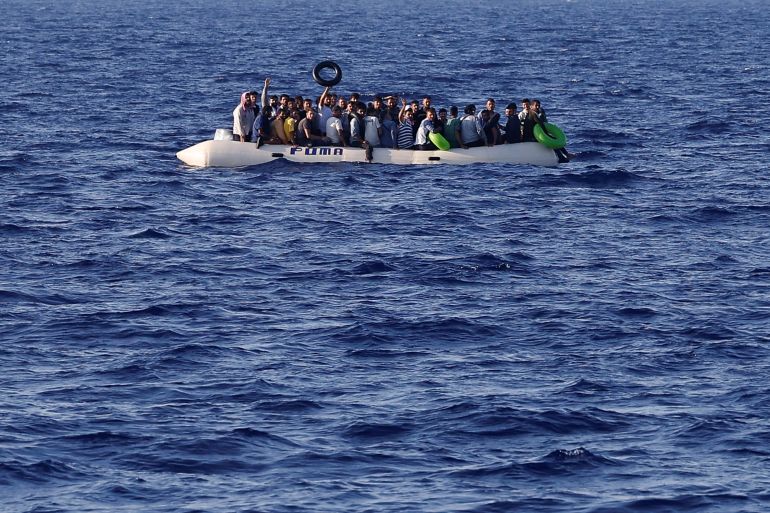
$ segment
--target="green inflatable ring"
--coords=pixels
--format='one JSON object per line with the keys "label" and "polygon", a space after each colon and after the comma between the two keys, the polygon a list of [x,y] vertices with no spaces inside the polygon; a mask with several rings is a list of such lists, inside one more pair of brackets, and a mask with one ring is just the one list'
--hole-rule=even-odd
{"label": "green inflatable ring", "polygon": [[554,124],[550,123],[545,123],[545,131],[540,123],[534,126],[534,136],[537,141],[547,147],[553,149],[558,149],[566,147],[566,136],[560,128]]}
{"label": "green inflatable ring", "polygon": [[435,133],[431,132],[429,136],[430,141],[440,150],[446,151],[450,149],[450,144],[443,135],[439,133]]}

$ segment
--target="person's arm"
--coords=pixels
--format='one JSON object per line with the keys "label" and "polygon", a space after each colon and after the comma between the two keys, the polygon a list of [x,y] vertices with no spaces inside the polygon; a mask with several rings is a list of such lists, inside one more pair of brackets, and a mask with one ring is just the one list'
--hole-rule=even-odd
{"label": "person's arm", "polygon": [[455,134],[455,140],[460,147],[464,147],[464,146],[461,139],[461,127],[460,123],[456,123],[454,128]]}
{"label": "person's arm", "polygon": [[402,106],[400,110],[398,115],[398,119],[399,123],[403,123],[403,118],[405,111],[407,107],[407,102],[405,98],[402,98]]}
{"label": "person's arm", "polygon": [[481,124],[480,120],[476,117],[476,129],[478,133],[483,141],[484,145],[489,145],[486,135],[486,133]]}
{"label": "person's arm", "polygon": [[265,79],[264,86],[262,91],[261,100],[262,109],[264,110],[265,106],[269,103],[267,103],[268,97],[268,92],[269,86],[271,82],[271,78],[269,77]]}
{"label": "person's arm", "polygon": [[469,148],[468,147],[464,142],[462,138],[462,124],[464,117],[464,115],[457,124],[456,133],[456,139],[461,148],[465,149]]}
{"label": "person's arm", "polygon": [[325,101],[329,94],[330,88],[328,85],[324,90],[319,99],[318,106],[318,113],[323,112],[324,104],[325,106]]}

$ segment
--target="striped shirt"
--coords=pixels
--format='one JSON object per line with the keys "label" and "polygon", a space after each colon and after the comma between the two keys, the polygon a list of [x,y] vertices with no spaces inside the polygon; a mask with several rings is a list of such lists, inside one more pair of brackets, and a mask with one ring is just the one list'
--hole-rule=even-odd
{"label": "striped shirt", "polygon": [[412,148],[414,144],[413,125],[411,121],[406,120],[399,126],[398,133],[398,149],[405,149]]}

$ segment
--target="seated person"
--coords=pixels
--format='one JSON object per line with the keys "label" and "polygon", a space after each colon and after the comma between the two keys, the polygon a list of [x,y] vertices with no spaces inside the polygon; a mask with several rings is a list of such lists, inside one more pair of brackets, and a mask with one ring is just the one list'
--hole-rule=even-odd
{"label": "seated person", "polygon": [[341,119],[342,111],[339,105],[335,105],[331,111],[332,113],[326,123],[326,137],[330,140],[330,144],[334,146],[345,146],[345,141],[344,130]]}
{"label": "seated person", "polygon": [[434,121],[436,117],[435,110],[429,106],[425,112],[426,117],[423,120],[418,128],[414,146],[416,150],[422,150],[426,151],[433,150],[437,150],[437,148],[429,138],[429,134],[436,131]]}
{"label": "seated person", "polygon": [[413,127],[413,113],[410,107],[401,110],[400,117],[402,121],[398,128],[397,145],[399,149],[412,149],[414,144],[415,139]]}
{"label": "seated person", "polygon": [[517,143],[521,142],[521,122],[518,116],[516,104],[512,102],[506,106],[505,113],[507,120],[504,129],[505,133],[504,138],[505,143]]}
{"label": "seated person", "polygon": [[328,144],[328,138],[314,134],[312,128],[316,112],[311,109],[306,111],[305,117],[299,121],[295,134],[296,141],[299,146],[311,147],[314,145],[319,145]]}
{"label": "seated person", "polygon": [[464,114],[460,121],[460,146],[464,149],[471,147],[477,147],[487,145],[486,136],[480,121],[476,116],[476,106],[471,104],[464,109]]}

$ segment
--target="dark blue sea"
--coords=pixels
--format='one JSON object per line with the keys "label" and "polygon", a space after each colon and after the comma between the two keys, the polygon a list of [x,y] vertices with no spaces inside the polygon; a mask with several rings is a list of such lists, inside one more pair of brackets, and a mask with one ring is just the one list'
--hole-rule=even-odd
{"label": "dark blue sea", "polygon": [[[165,512],[237,513],[770,512],[770,44],[770,9],[760,0],[585,0],[326,2],[5,0],[0,25],[0,381],[0,511],[4,513]],[[272,92],[318,96],[311,67],[330,58],[344,69],[338,93],[397,94],[412,99],[428,93],[437,107],[540,98],[550,120],[565,130],[573,161],[555,168],[487,164],[470,166],[306,165],[281,162],[241,169],[189,168],[174,154],[230,126],[240,93],[273,78]]]}

